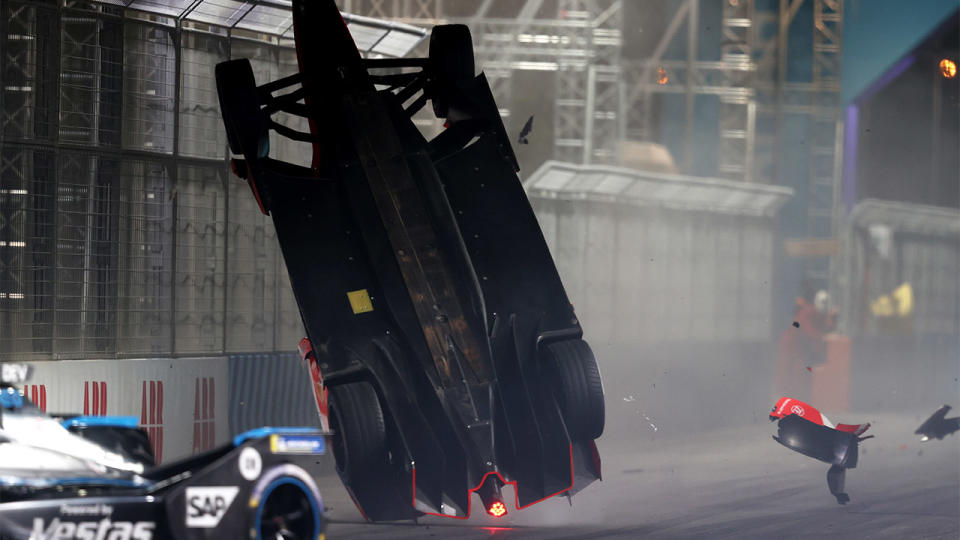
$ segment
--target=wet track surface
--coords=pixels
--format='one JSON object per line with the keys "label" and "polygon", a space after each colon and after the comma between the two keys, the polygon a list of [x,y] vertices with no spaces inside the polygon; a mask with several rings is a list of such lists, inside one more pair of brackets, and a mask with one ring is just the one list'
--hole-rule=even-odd
{"label": "wet track surface", "polygon": [[[875,438],[862,442],[859,466],[847,473],[846,490],[853,500],[845,506],[838,505],[826,486],[827,465],[794,453],[771,440],[776,424],[761,422],[697,434],[665,436],[654,431],[641,419],[613,416],[599,445],[603,459],[604,481],[593,484],[573,498],[572,507],[565,498],[552,499],[500,519],[478,514],[479,499],[473,501],[474,517],[467,522],[431,517],[415,523],[365,524],[335,477],[322,480],[321,487],[331,520],[327,538],[531,538],[794,538],[960,538],[960,436],[922,443],[911,433],[924,417],[924,413],[897,416],[835,415],[838,421],[872,421]],[[508,508],[512,508],[512,493],[507,492]]]}

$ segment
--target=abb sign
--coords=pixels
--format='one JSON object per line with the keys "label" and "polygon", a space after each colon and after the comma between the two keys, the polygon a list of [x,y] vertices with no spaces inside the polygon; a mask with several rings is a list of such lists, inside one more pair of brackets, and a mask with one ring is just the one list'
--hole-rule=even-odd
{"label": "abb sign", "polygon": [[215,377],[196,377],[195,382],[195,392],[193,422],[193,443],[192,448],[194,454],[211,449],[215,443]]}
{"label": "abb sign", "polygon": [[142,382],[141,403],[141,413],[140,424],[147,432],[153,448],[155,459],[158,464],[162,462],[163,436],[163,382],[158,380],[143,381]]}
{"label": "abb sign", "polygon": [[103,381],[85,381],[83,395],[83,415],[88,416],[105,416],[107,413],[107,384]]}

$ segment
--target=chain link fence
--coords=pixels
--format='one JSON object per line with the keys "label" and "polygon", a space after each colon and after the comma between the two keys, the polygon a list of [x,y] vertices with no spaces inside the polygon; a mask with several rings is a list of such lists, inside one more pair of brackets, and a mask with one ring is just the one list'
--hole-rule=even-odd
{"label": "chain link fence", "polygon": [[[268,36],[230,37],[223,30],[164,17],[136,15],[114,6],[79,1],[51,2],[3,0],[0,11],[0,361],[214,354],[291,350],[302,335],[300,320],[270,219],[260,213],[247,186],[228,172],[226,142],[219,114],[213,70],[216,63],[231,57],[251,57],[259,82],[295,72],[295,53]],[[309,151],[281,138],[270,140],[278,158],[300,162],[309,159]]]}

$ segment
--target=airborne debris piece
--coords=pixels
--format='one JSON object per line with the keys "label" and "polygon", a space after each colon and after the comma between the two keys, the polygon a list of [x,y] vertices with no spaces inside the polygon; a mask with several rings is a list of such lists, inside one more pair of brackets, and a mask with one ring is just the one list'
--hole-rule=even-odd
{"label": "airborne debris piece", "polygon": [[[475,73],[471,34],[465,25],[440,25],[432,28],[428,58],[362,59],[333,0],[292,0],[293,24],[299,73],[257,86],[249,60],[235,59],[216,66],[218,94],[235,172],[248,182],[261,210],[272,217],[307,337],[301,344],[301,356],[308,364],[321,423],[329,422],[338,474],[361,513],[371,521],[410,519],[426,513],[461,518],[469,516],[471,493],[477,492],[486,510],[508,511],[500,490],[514,483],[517,509],[558,494],[573,494],[600,477],[600,457],[594,441],[603,433],[605,410],[599,368],[568,298],[517,173],[518,164],[485,76]],[[302,167],[270,158],[270,130],[283,137],[312,144],[312,167]],[[428,104],[448,128],[429,141],[418,129],[411,117]],[[296,131],[270,117],[279,112],[309,120],[310,131]]]}
{"label": "airborne debris piece", "polygon": [[921,435],[921,441],[927,441],[931,438],[935,438],[939,440],[960,430],[960,417],[945,418],[951,407],[948,405],[943,405],[916,429],[915,434]]}
{"label": "airborne debris piece", "polygon": [[154,465],[151,442],[135,417],[83,416],[56,417],[45,414],[11,385],[0,381],[0,534],[0,538],[20,539],[87,538],[185,539],[222,538],[322,538],[325,526],[324,509],[314,478],[320,473],[317,457],[325,452],[326,435],[313,428],[262,428],[236,436],[232,441],[201,454],[158,466]]}
{"label": "airborne debris piece", "polygon": [[532,131],[533,125],[534,115],[531,115],[527,120],[519,133],[518,144],[529,144],[528,136]]}
{"label": "airborne debris piece", "polygon": [[859,443],[873,436],[861,437],[871,424],[839,424],[835,426],[815,408],[808,404],[792,398],[782,397],[773,408],[769,416],[770,421],[778,421],[778,435],[773,437],[777,442],[799,453],[830,464],[827,476],[829,491],[836,497],[838,504],[846,504],[851,499],[845,492],[845,470],[857,467]]}

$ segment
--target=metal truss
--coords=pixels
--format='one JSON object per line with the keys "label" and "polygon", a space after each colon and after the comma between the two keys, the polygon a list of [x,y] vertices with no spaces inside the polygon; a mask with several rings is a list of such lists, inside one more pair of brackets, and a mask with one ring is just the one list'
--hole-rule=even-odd
{"label": "metal truss", "polygon": [[[814,237],[835,236],[839,215],[838,182],[840,171],[842,128],[839,116],[840,106],[819,107],[811,116],[810,183],[808,214],[808,234]],[[813,86],[830,95],[838,95],[840,90],[840,78],[842,31],[842,0],[814,0]]]}
{"label": "metal truss", "polygon": [[723,86],[732,90],[720,95],[719,125],[718,172],[721,177],[751,182],[753,178],[753,159],[755,140],[756,105],[753,94],[749,89],[751,81],[748,76],[753,69],[753,49],[754,45],[753,0],[729,1],[723,1],[722,17],[721,68]]}
{"label": "metal truss", "polygon": [[176,87],[177,67],[179,56],[172,33],[166,28],[149,25],[133,25],[127,30],[137,36],[124,51],[124,63],[132,67],[125,71],[124,119],[133,129],[125,129],[129,138],[123,143],[127,147],[172,154],[174,150],[174,106]]}
{"label": "metal truss", "polygon": [[[603,140],[598,135],[619,133],[616,124],[610,131],[608,114],[614,114],[614,121],[619,117],[618,110],[609,106],[619,107],[619,71],[614,69],[603,69],[618,54],[603,54],[598,49],[604,46],[596,40],[596,30],[613,29],[619,30],[619,4],[612,4],[613,11],[601,14],[598,2],[585,0],[561,0],[558,4],[557,20],[575,21],[579,24],[557,24],[554,30],[557,40],[570,52],[557,57],[558,66],[555,104],[554,131],[555,138],[554,159],[575,163],[590,163],[598,153],[605,160],[615,156],[616,140]],[[620,42],[616,39],[617,53]]]}
{"label": "metal truss", "polygon": [[[503,117],[510,116],[511,90],[510,77],[512,70],[531,70],[551,72],[555,75],[554,108],[554,158],[572,162],[609,162],[615,159],[617,145],[622,137],[623,113],[621,95],[620,70],[618,66],[621,30],[621,0],[528,0],[498,4],[494,13],[492,0],[477,1],[427,0],[341,0],[341,9],[360,15],[390,19],[417,25],[456,23],[468,24],[474,37],[476,62],[485,72]],[[555,5],[555,12],[544,14]]]}
{"label": "metal truss", "polygon": [[682,27],[696,28],[699,15],[697,1],[687,0],[675,13],[665,31],[664,36],[649,58],[624,62],[624,109],[626,113],[623,131],[625,138],[650,141],[654,136],[651,130],[653,109],[652,100],[655,94],[680,94],[685,96],[684,148],[680,167],[688,171],[691,165],[694,97],[698,95],[713,95],[719,98],[719,176],[742,181],[752,181],[756,112],[754,80],[754,47],[753,0],[724,0],[721,23],[722,33],[720,61],[704,61],[696,59],[697,33],[688,31],[686,47],[688,52],[686,60],[663,61],[661,57]]}
{"label": "metal truss", "polygon": [[6,352],[23,331],[19,321],[6,316],[11,310],[23,304],[27,288],[24,278],[27,265],[25,254],[27,245],[25,231],[29,217],[28,210],[28,192],[25,185],[31,173],[27,156],[19,154],[0,154],[0,305],[6,309],[0,309],[0,352]]}
{"label": "metal truss", "polygon": [[101,73],[100,31],[102,27],[102,20],[92,16],[73,14],[62,16],[60,77],[60,117],[59,140],[97,145],[99,141],[99,107],[100,103],[99,88]]}
{"label": "metal truss", "polygon": [[[757,145],[758,164],[755,168],[759,180],[769,182],[779,182],[781,155],[784,151],[781,131],[786,115],[805,117],[807,125],[807,157],[806,214],[805,233],[812,238],[835,237],[840,218],[839,196],[842,132],[840,89],[840,62],[842,42],[843,0],[781,0],[777,12],[757,13],[758,17],[774,28],[763,33],[763,40],[756,58],[757,67],[758,117],[763,129]],[[813,29],[812,69],[810,82],[788,82],[786,76],[789,30],[795,16],[805,2],[812,3]],[[806,260],[806,277],[824,281],[828,278],[828,258]]]}
{"label": "metal truss", "polygon": [[[696,19],[696,2],[689,0],[676,13],[666,29],[664,38],[650,58],[622,63],[624,127],[623,138],[651,140],[651,97],[658,94],[681,94],[687,97],[687,134],[682,166],[689,166],[691,95],[716,95],[719,100],[719,176],[748,182],[779,183],[781,131],[785,115],[806,117],[808,127],[808,176],[806,230],[810,237],[828,237],[834,233],[837,211],[837,186],[840,164],[839,78],[842,35],[842,0],[811,0],[813,11],[813,71],[809,82],[787,82],[789,27],[805,0],[782,0],[770,10],[759,8],[771,3],[756,3],[752,0],[723,0],[721,61],[704,63],[689,55],[687,61],[664,61],[659,57],[683,25],[694,26]],[[696,47],[696,39],[688,36],[688,51]],[[821,278],[825,272],[825,267],[814,272]]]}
{"label": "metal truss", "polygon": [[419,25],[424,24],[432,25],[437,24],[442,24],[444,0],[339,0],[338,4],[342,11],[353,13],[369,17],[407,22]]}
{"label": "metal truss", "polygon": [[26,138],[32,138],[33,132],[32,114],[35,107],[36,67],[36,40],[37,36],[35,7],[23,4],[11,4],[6,15],[5,36],[0,36],[3,41],[2,51],[4,68],[2,72],[3,86],[0,90],[3,94],[4,107],[0,111],[0,124],[4,132],[10,132]]}
{"label": "metal truss", "polygon": [[[28,1],[0,2],[0,258],[0,359],[96,358],[287,350],[303,333],[287,280],[269,220],[259,213],[247,188],[227,179],[226,154],[213,83],[213,57],[229,57],[232,44],[266,52],[257,77],[282,76],[295,69],[295,62],[277,60],[290,51],[275,39],[240,38],[169,22],[161,17],[147,20],[100,3],[72,1],[50,5]],[[219,134],[203,146],[180,140],[179,123],[185,121],[187,128],[203,125]],[[185,60],[181,48],[195,48]],[[278,154],[292,153],[280,143]]]}

